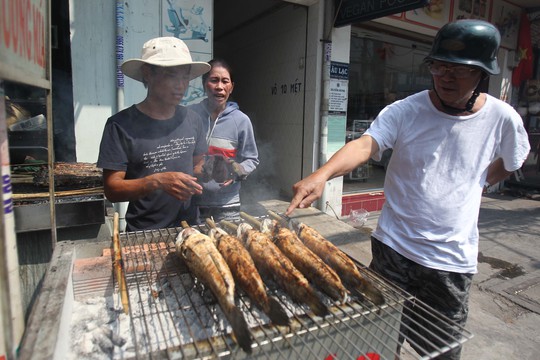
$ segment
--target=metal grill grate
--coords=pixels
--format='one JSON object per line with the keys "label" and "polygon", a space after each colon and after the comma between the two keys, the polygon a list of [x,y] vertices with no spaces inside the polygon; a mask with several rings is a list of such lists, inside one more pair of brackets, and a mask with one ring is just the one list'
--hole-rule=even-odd
{"label": "metal grill grate", "polygon": [[[402,356],[408,359],[429,359],[458,346],[472,337],[471,333],[411,297],[359,264],[362,273],[385,294],[386,304],[378,306],[364,299],[350,298],[344,303],[335,302],[322,294],[321,297],[331,310],[331,314],[323,318],[316,316],[306,307],[293,302],[288,296],[271,283],[267,283],[271,293],[278,298],[291,318],[291,326],[276,326],[271,324],[266,315],[253,306],[249,298],[239,290],[237,304],[244,314],[254,338],[252,354],[246,354],[236,345],[232,337],[232,331],[219,306],[209,291],[204,289],[190,274],[182,260],[176,255],[175,240],[180,228],[120,233],[129,302],[129,313],[135,358],[214,358],[219,357],[285,359],[295,358],[316,359],[390,359]],[[422,311],[426,325],[416,324],[420,327],[428,326],[435,338],[448,332],[435,324],[442,321],[451,324],[452,341],[420,344],[419,354],[405,349],[399,350],[400,325],[407,316],[403,309],[408,301],[415,303],[416,309]]]}

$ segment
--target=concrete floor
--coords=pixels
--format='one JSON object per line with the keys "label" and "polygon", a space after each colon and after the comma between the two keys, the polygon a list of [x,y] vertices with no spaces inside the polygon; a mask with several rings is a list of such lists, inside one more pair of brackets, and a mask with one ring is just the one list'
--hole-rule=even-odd
{"label": "concrete floor", "polygon": [[[479,220],[480,239],[479,251],[482,255],[479,260],[478,272],[475,276],[469,304],[470,315],[466,328],[473,333],[474,337],[464,345],[461,360],[493,359],[510,359],[535,360],[540,358],[540,213],[540,201],[494,194],[483,197]],[[379,214],[371,214],[365,227],[374,230]],[[368,255],[370,250],[369,243],[365,243],[363,247]],[[413,359],[403,352],[404,359]],[[364,255],[365,261],[369,261],[370,256]]]}
{"label": "concrete floor", "polygon": [[[466,328],[473,333],[474,337],[464,344],[461,360],[491,359],[491,360],[506,359],[536,360],[540,358],[540,213],[540,201],[497,194],[490,194],[483,198],[479,219],[479,227],[480,235],[478,272],[475,276],[469,302],[469,318]],[[365,226],[370,229],[376,226],[378,214],[371,214]],[[408,353],[402,352],[404,360],[414,359]],[[369,252],[369,244],[364,244],[365,249]]]}
{"label": "concrete floor", "polygon": [[475,278],[470,303],[470,317],[467,327],[476,335],[464,348],[462,360],[481,359],[538,359],[540,355],[540,209],[540,201],[495,194],[484,197],[479,218],[480,239],[479,250],[479,271]]}

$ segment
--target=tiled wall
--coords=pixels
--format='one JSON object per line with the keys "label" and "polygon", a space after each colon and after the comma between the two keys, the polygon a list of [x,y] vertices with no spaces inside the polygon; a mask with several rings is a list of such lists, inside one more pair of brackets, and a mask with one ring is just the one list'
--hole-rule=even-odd
{"label": "tiled wall", "polygon": [[384,192],[380,191],[376,191],[378,192],[373,192],[357,194],[343,196],[342,201],[342,209],[341,216],[347,216],[353,210],[360,209],[364,209],[370,212],[377,211],[381,210],[385,200]]}

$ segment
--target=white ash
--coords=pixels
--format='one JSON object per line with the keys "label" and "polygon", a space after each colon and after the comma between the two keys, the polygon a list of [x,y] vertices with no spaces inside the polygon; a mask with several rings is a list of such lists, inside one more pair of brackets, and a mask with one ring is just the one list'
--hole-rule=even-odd
{"label": "white ash", "polygon": [[[209,290],[203,290],[201,284],[195,284],[189,274],[169,276],[151,282],[138,280],[133,276],[127,280],[129,299],[130,313],[124,314],[120,295],[117,290],[110,296],[91,297],[81,301],[74,300],[70,336],[70,350],[65,359],[123,359],[136,358],[138,348],[139,355],[161,351],[232,332],[231,328]],[[237,303],[243,312],[248,324],[251,328],[270,323],[268,317],[254,306],[245,295]],[[305,314],[305,308],[299,306],[281,291],[275,291],[274,294],[283,305],[289,316]]]}

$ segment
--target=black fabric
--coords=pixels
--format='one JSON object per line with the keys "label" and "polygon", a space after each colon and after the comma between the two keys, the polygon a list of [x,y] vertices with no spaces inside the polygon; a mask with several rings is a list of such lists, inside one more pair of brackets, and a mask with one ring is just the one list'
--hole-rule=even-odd
{"label": "black fabric", "polygon": [[[207,147],[200,117],[195,113],[182,106],[178,106],[175,114],[171,119],[163,120],[154,120],[141,112],[133,106],[112,116],[106,123],[101,143],[97,166],[106,169],[126,172],[126,179],[136,179],[160,172],[181,172],[193,175],[193,156],[205,154]],[[190,207],[190,201],[182,202],[162,191],[156,191],[146,196],[130,202],[125,216],[129,231],[162,228],[179,226],[180,221],[184,220],[193,222],[196,217]]]}

